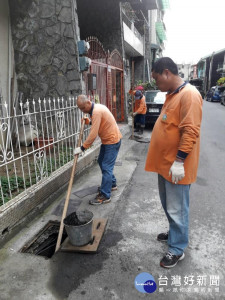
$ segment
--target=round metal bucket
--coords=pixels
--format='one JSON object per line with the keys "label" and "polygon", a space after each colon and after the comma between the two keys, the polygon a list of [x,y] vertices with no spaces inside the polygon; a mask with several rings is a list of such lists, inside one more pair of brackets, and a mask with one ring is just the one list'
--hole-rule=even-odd
{"label": "round metal bucket", "polygon": [[92,238],[92,231],[93,217],[93,213],[87,210],[83,211],[73,212],[65,218],[63,222],[71,244],[75,246],[82,246],[88,244]]}

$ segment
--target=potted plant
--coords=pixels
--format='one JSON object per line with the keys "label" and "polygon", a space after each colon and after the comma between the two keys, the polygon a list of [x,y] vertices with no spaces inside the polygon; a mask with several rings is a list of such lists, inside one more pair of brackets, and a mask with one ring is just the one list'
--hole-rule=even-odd
{"label": "potted plant", "polygon": [[[43,127],[43,132],[42,130],[38,130],[40,133],[38,137],[34,138],[35,149],[39,149],[43,150],[45,149],[47,154],[52,148],[53,150],[54,143],[53,145],[54,139],[51,134],[50,129],[46,127]],[[49,147],[44,147],[47,146]]]}
{"label": "potted plant", "polygon": [[156,89],[156,87],[155,80],[151,80],[149,83],[149,81],[145,82],[143,82],[140,80],[138,81],[137,81],[135,89],[140,90],[146,91],[147,90],[152,90]]}
{"label": "potted plant", "polygon": [[225,77],[220,77],[222,78],[219,78],[218,82],[217,80],[217,85],[220,86],[225,86]]}

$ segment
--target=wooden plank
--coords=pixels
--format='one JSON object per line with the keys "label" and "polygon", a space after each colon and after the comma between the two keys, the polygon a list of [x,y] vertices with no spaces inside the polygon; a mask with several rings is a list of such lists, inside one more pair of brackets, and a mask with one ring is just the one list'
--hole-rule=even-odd
{"label": "wooden plank", "polygon": [[101,218],[95,218],[97,219],[93,219],[92,236],[94,239],[92,244],[90,243],[86,245],[82,246],[75,246],[71,244],[68,237],[65,240],[62,244],[60,250],[64,252],[72,252],[91,253],[96,253],[101,240],[107,223],[107,219]]}

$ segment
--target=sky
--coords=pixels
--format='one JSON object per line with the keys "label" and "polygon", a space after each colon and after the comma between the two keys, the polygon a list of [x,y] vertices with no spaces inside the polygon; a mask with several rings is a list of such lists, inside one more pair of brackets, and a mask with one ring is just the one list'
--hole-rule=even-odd
{"label": "sky", "polygon": [[215,51],[225,48],[225,0],[169,0],[170,8],[166,10],[164,17],[164,21],[166,28],[166,33],[167,39],[165,42],[165,49],[163,52],[163,56],[169,56],[177,63],[190,63],[194,64],[198,62],[200,58],[208,55]]}

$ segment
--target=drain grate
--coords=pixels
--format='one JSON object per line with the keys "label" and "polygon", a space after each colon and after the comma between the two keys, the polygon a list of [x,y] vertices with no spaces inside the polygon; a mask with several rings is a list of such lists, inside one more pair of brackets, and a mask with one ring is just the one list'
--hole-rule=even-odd
{"label": "drain grate", "polygon": [[[56,221],[49,221],[44,227],[33,239],[23,246],[20,252],[43,256],[50,258],[52,257],[55,251],[58,235],[60,224],[60,222]],[[66,239],[67,235],[66,231],[64,229],[62,237],[62,242]]]}

